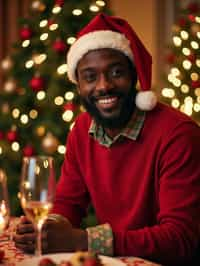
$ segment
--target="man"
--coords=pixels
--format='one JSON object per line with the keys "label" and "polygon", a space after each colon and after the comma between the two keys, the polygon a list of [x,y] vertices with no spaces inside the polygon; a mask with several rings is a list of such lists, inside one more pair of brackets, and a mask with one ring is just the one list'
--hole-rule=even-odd
{"label": "man", "polygon": [[[87,111],[79,116],[67,140],[67,149],[60,179],[58,183],[56,196],[52,213],[43,228],[43,247],[45,252],[58,252],[80,250],[93,250],[105,255],[128,256],[134,256],[146,258],[167,265],[192,265],[197,251],[199,239],[200,205],[200,129],[189,117],[171,108],[157,102],[151,89],[151,57],[133,30],[125,20],[101,14],[95,17],[79,34],[77,39],[70,49],[67,58],[69,79],[76,84],[83,103]],[[35,235],[31,224],[24,218],[19,226],[15,238],[16,246],[26,251],[33,251]],[[84,230],[80,229],[80,223],[86,212],[90,201],[93,205],[99,222],[98,226]],[[137,77],[140,84],[141,90],[137,93],[136,88]]]}

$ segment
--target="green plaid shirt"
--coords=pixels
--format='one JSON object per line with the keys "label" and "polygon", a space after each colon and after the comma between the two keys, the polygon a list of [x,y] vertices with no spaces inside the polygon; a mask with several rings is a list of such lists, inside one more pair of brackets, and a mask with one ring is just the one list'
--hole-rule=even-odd
{"label": "green plaid shirt", "polygon": [[128,139],[136,140],[139,134],[144,122],[145,118],[145,112],[140,110],[136,108],[136,109],[126,127],[117,135],[113,138],[109,137],[106,133],[103,127],[97,124],[96,124],[94,120],[92,120],[89,130],[89,134],[94,137],[94,139],[98,141],[101,145],[103,145],[107,147],[111,147],[115,142],[121,140],[125,137],[130,138]]}

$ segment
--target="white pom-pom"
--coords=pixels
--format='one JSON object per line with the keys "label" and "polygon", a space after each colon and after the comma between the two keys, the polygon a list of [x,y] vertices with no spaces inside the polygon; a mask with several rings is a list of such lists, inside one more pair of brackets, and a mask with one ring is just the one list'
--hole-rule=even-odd
{"label": "white pom-pom", "polygon": [[139,91],[136,96],[135,102],[137,107],[141,110],[148,111],[152,110],[156,105],[157,103],[157,99],[156,94],[152,91]]}

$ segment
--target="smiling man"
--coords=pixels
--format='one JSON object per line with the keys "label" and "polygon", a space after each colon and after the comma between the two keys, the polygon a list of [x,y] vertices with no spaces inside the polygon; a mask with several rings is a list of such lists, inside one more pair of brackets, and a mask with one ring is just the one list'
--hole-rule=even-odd
{"label": "smiling man", "polygon": [[[124,20],[119,18],[100,14],[93,19],[79,34],[75,43],[71,46],[67,58],[69,79],[77,84],[77,88],[86,111],[79,116],[67,140],[67,150],[58,185],[53,210],[43,229],[43,247],[45,252],[57,252],[81,250],[92,250],[103,255],[130,256],[142,257],[167,265],[194,265],[197,258],[199,241],[200,207],[200,129],[189,117],[169,107],[157,102],[155,95],[151,90],[151,56],[128,23]],[[34,250],[35,242],[35,234],[32,226],[27,219],[23,218],[17,229],[15,238],[16,246],[28,252]],[[80,229],[81,220],[86,214],[90,203],[94,205],[99,225],[85,230]],[[140,85],[140,92],[135,88],[138,80]]]}

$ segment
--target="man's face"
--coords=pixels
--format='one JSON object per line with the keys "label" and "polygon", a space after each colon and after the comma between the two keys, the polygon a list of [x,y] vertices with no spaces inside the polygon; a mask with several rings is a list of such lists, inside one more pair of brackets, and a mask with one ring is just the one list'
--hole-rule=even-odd
{"label": "man's face", "polygon": [[106,128],[121,128],[128,122],[135,106],[135,96],[136,90],[134,89],[136,76],[135,75],[128,58],[120,52],[112,49],[101,49],[89,52],[81,59],[78,65],[77,70],[78,86],[82,103],[86,109],[96,121]]}

